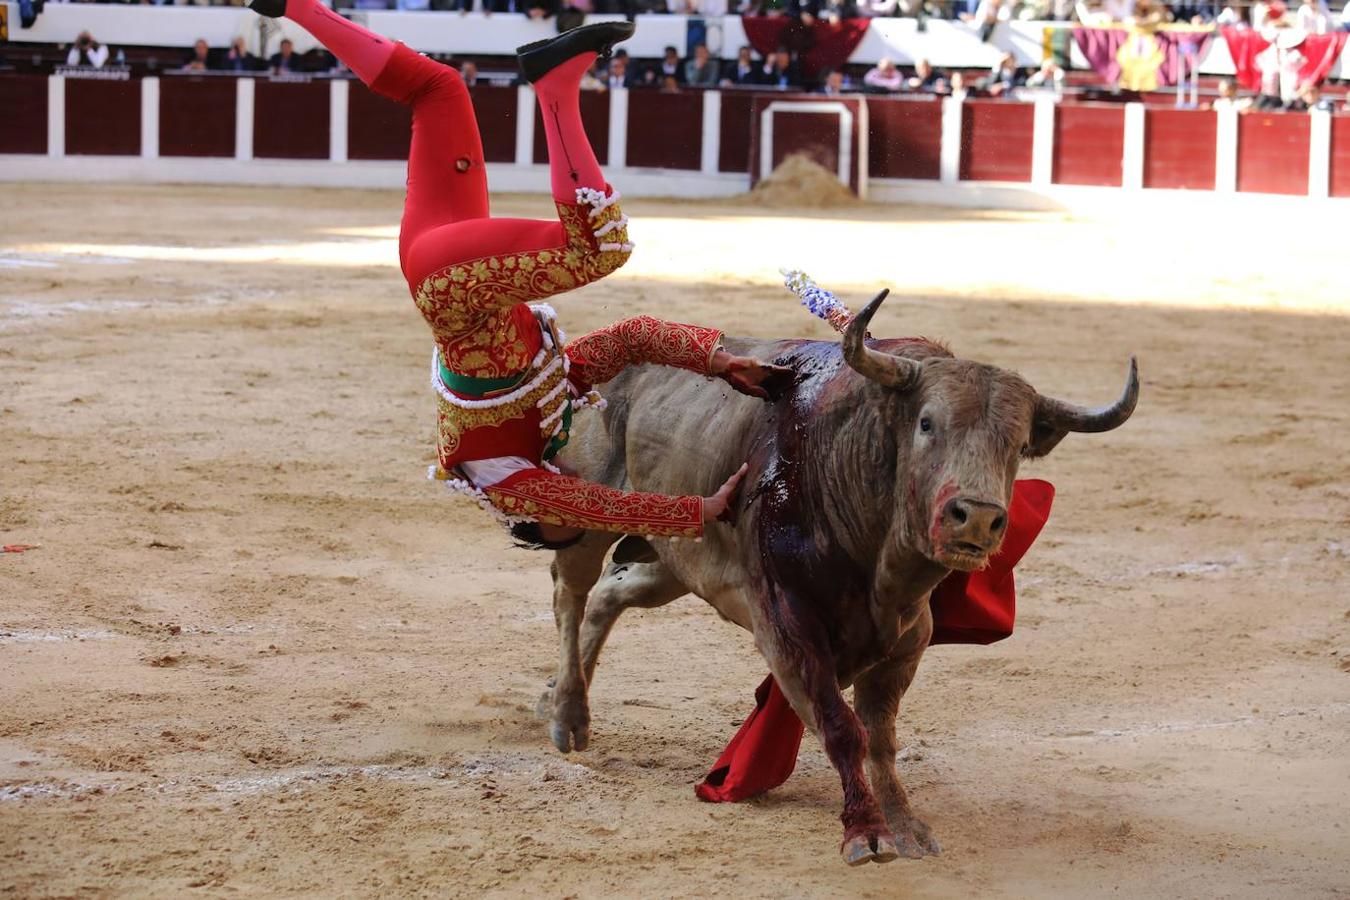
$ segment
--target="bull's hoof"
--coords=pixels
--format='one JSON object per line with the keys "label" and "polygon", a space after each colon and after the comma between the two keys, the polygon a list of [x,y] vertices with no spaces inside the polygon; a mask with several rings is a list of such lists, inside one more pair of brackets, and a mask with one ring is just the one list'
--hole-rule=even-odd
{"label": "bull's hoof", "polygon": [[902,822],[891,822],[892,828],[899,853],[907,858],[916,859],[929,855],[938,855],[942,852],[940,845],[927,824],[916,818],[912,817]]}
{"label": "bull's hoof", "polygon": [[889,834],[883,833],[859,834],[845,840],[841,848],[841,854],[845,862],[851,866],[858,866],[869,862],[884,863],[895,860],[900,854],[895,842]]}
{"label": "bull's hoof", "polygon": [[554,719],[549,726],[550,736],[556,748],[563,753],[586,750],[589,744],[590,736],[589,723],[584,722],[570,725]]}

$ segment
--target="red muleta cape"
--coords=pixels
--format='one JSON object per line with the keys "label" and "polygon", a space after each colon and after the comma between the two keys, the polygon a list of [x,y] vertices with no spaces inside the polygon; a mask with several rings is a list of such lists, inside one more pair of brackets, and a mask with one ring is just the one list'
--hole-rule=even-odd
{"label": "red muleta cape", "polygon": [[[933,590],[930,602],[935,628],[930,644],[952,643],[987,644],[1006,638],[1012,633],[1015,614],[1014,566],[1020,561],[1047,522],[1054,496],[1054,486],[1042,480],[1020,480],[1015,483],[1009,515],[1009,531],[1000,550],[983,570],[969,573],[953,572]],[[756,705],[703,781],[694,788],[699,799],[710,802],[738,802],[783,784],[794,770],[804,727],[770,674],[756,690]]]}

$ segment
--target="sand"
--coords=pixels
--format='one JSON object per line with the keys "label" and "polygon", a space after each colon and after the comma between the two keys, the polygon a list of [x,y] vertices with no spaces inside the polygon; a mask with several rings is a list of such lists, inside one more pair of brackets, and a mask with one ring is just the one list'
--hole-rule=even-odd
{"label": "sand", "polygon": [[[397,275],[393,246],[400,196],[388,192],[8,185],[0,200],[0,541],[41,547],[0,557],[0,892],[5,896],[502,896],[1343,897],[1350,880],[1350,576],[1350,408],[1345,401],[1350,340],[1342,267],[1334,253],[1263,264],[1238,251],[1216,259],[1201,237],[1141,254],[1139,223],[869,206],[826,214],[701,203],[628,202],[638,253],[621,274],[554,303],[573,334],[635,312],[710,323],[747,336],[830,336],[775,283],[779,265],[798,265],[855,304],[884,283],[895,290],[873,331],[946,338],[959,353],[1017,369],[1044,391],[1091,404],[1115,397],[1129,352],[1139,353],[1145,389],[1134,421],[1111,435],[1070,437],[1044,462],[1023,470],[1058,484],[1057,510],[1021,569],[1018,633],[994,647],[936,647],[926,658],[899,718],[902,778],[945,848],[942,857],[850,870],[839,861],[839,781],[810,737],[791,781],[755,803],[708,807],[691,789],[746,712],[764,667],[746,636],[692,597],[621,621],[593,685],[593,748],[565,757],[554,751],[532,709],[555,658],[545,558],[514,551],[484,513],[423,480],[434,436],[428,336]],[[500,198],[498,214],[547,215],[546,197]]]}
{"label": "sand", "polygon": [[752,190],[740,200],[745,204],[773,208],[826,209],[855,206],[859,203],[858,199],[837,177],[805,154],[791,154],[765,178],[758,182]]}

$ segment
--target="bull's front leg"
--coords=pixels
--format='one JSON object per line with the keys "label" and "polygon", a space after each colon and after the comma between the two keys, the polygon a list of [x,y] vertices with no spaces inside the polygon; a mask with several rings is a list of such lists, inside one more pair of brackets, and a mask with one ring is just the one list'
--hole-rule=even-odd
{"label": "bull's front leg", "polygon": [[554,584],[553,609],[559,636],[559,663],[552,690],[549,732],[554,745],[562,752],[587,749],[590,736],[590,721],[586,680],[582,667],[578,633],[584,618],[588,593],[599,577],[607,549],[619,536],[600,532],[588,532],[577,544],[556,553],[551,569]]}
{"label": "bull's front leg", "polygon": [[771,600],[762,604],[760,620],[755,622],[755,639],[780,687],[798,715],[820,739],[829,758],[840,775],[844,795],[842,856],[849,865],[893,861],[899,854],[895,840],[864,774],[864,761],[868,740],[862,723],[844,698],[836,674],[836,662],[824,627],[804,605],[794,600],[783,589],[770,585]]}
{"label": "bull's front leg", "polygon": [[908,858],[940,853],[940,848],[929,827],[914,814],[896,769],[895,723],[900,702],[914,677],[922,654],[932,634],[932,619],[925,602],[920,616],[901,638],[891,655],[859,677],[854,684],[855,708],[867,733],[867,772],[870,783],[895,838],[899,852]]}

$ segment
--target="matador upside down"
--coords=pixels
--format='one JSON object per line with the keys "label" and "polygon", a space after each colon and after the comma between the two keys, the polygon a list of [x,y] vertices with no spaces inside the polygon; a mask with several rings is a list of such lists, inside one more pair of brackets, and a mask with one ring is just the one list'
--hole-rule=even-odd
{"label": "matador upside down", "polygon": [[744,393],[765,398],[791,376],[787,370],[728,354],[720,348],[721,331],[642,316],[625,320],[566,344],[550,306],[529,304],[598,280],[623,265],[632,250],[617,193],[607,185],[584,131],[579,110],[579,81],[600,54],[633,34],[632,23],[612,22],[582,27],[517,50],[521,72],[538,94],[549,154],[552,190],[559,221],[490,218],[483,150],[468,90],[456,71],[359,26],[313,0],[252,0],[250,7],[261,15],[287,17],[311,33],[377,93],[412,107],[412,131],[405,206],[400,231],[400,263],[416,304],[432,329],[435,343],[431,377],[439,398],[438,463],[431,474],[495,512],[525,545],[559,548],[579,538],[585,529],[667,536],[699,536],[705,523],[723,515],[743,468],[709,498],[620,491],[565,475],[549,462],[567,441],[573,410],[603,403],[592,388],[630,365],[655,362],[722,378]]}

